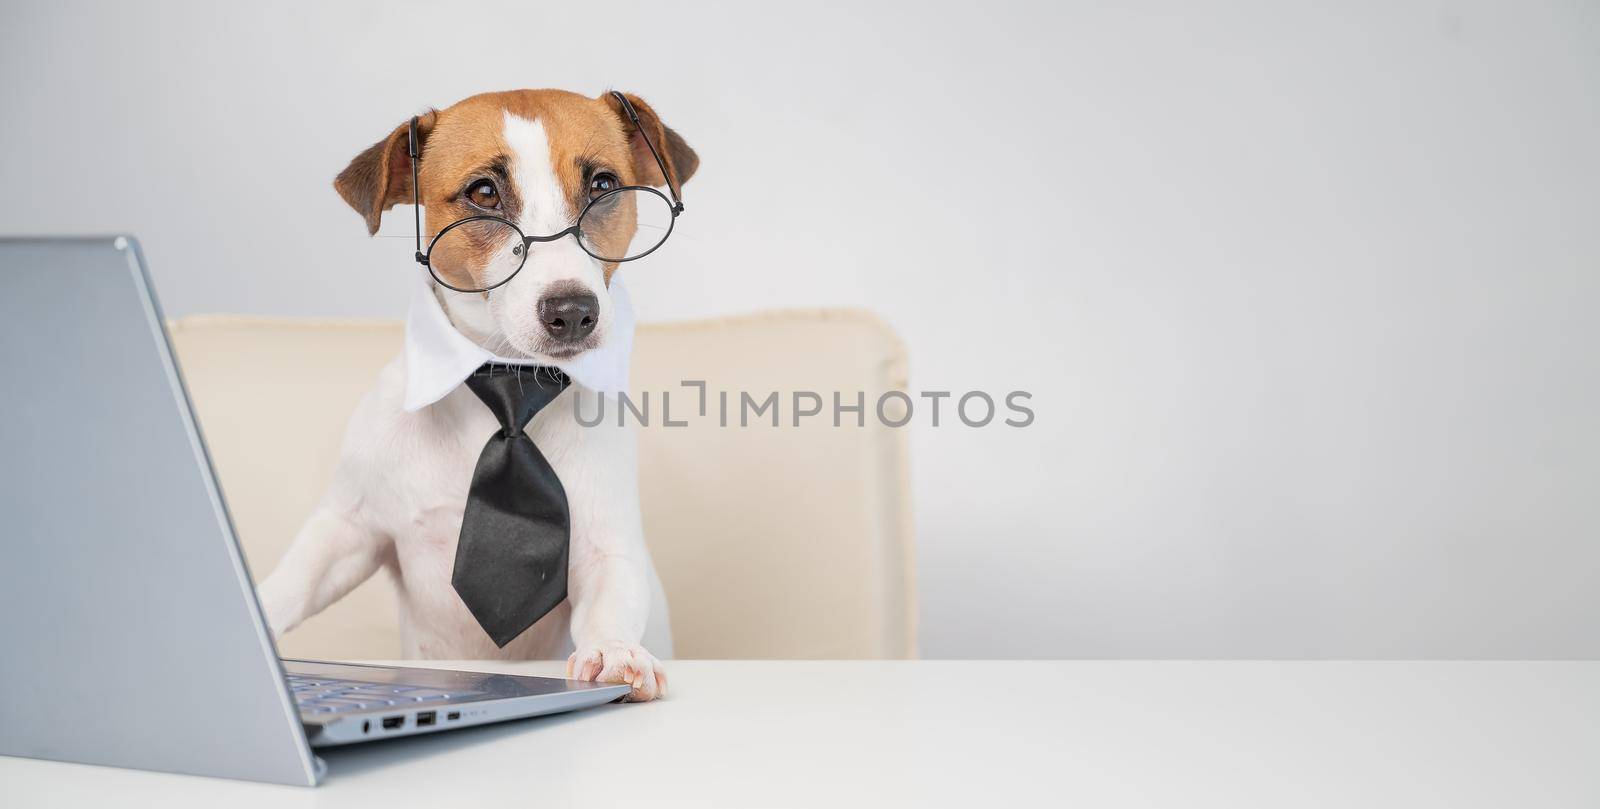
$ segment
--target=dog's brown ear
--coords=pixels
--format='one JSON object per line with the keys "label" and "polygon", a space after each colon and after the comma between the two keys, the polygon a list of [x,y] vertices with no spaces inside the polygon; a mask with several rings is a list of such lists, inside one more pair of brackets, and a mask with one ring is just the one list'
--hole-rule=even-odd
{"label": "dog's brown ear", "polygon": [[[698,156],[678,133],[665,125],[650,105],[636,95],[624,93],[672,176],[673,185],[678,189],[694,175],[699,165]],[[633,156],[634,172],[639,181],[652,186],[664,186],[664,180],[649,147],[642,138],[620,102],[608,91],[601,97],[619,118],[630,138]]]}
{"label": "dog's brown ear", "polygon": [[[409,137],[409,119],[387,136],[356,156],[334,181],[334,187],[343,199],[364,218],[370,235],[377,233],[383,212],[399,203],[411,201],[412,194]],[[418,147],[419,155],[437,119],[437,111],[430,111],[418,117]]]}

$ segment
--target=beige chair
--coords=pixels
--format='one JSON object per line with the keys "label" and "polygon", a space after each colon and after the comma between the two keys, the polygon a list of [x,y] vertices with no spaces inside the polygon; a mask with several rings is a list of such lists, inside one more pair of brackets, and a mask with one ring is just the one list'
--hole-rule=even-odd
{"label": "beige chair", "polygon": [[[780,313],[639,328],[633,366],[634,402],[649,398],[650,426],[640,430],[641,494],[647,537],[669,601],[676,656],[686,658],[897,658],[914,656],[916,610],[904,432],[881,424],[871,412],[879,391],[906,388],[906,354],[888,327],[864,312],[830,310]],[[272,569],[328,483],[348,414],[401,344],[400,324],[199,316],[173,323],[173,341],[248,560],[258,579]],[[280,641],[284,656],[350,659],[400,656],[392,583],[382,573]],[[781,426],[771,427],[769,414],[740,428],[740,390],[759,400],[778,390]],[[791,426],[792,391],[817,391],[824,399],[823,413]],[[866,427],[845,412],[842,427],[833,427],[833,392],[850,405],[862,391],[867,404]],[[707,381],[707,414],[698,416],[699,392],[679,385],[685,379]],[[688,427],[662,426],[662,392],[670,392],[671,416]],[[719,391],[729,391],[728,427],[719,427]]]}

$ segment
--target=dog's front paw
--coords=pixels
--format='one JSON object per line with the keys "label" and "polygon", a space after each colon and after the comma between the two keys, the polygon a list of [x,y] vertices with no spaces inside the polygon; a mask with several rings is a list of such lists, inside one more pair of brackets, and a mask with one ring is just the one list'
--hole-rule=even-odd
{"label": "dog's front paw", "polygon": [[629,684],[633,689],[625,700],[636,702],[649,701],[666,695],[667,680],[663,665],[656,657],[639,645],[615,641],[592,644],[579,648],[568,660],[566,670],[567,678],[600,682]]}

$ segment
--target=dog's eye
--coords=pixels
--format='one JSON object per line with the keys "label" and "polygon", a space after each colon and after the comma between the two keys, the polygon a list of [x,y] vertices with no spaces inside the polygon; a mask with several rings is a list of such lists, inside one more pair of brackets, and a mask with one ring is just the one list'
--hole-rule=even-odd
{"label": "dog's eye", "polygon": [[591,199],[620,187],[621,183],[617,176],[608,172],[596,173],[591,181],[589,192]]}
{"label": "dog's eye", "polygon": [[488,180],[480,180],[469,187],[467,194],[468,199],[474,204],[482,208],[491,209],[499,208],[500,200],[496,186]]}

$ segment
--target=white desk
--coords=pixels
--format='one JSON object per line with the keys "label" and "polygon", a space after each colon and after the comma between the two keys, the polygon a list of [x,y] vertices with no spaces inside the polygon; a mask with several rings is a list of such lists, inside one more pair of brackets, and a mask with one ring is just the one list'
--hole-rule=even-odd
{"label": "white desk", "polygon": [[[669,700],[327,751],[329,777],[320,789],[295,788],[0,757],[0,804],[6,807],[132,805],[234,809],[309,806],[559,807],[972,806],[1148,806],[1533,807],[1600,806],[1600,663],[1056,662],[673,662]],[[454,667],[539,674],[557,673],[560,664],[471,664]]]}

